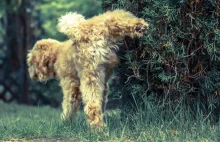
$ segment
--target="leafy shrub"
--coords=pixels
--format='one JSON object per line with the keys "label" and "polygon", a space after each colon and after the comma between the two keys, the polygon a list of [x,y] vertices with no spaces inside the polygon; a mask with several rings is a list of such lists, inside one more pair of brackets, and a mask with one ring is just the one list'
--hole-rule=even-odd
{"label": "leafy shrub", "polygon": [[134,40],[126,39],[124,46],[123,51],[120,51],[121,61],[121,65],[119,66],[118,73],[121,79],[120,85],[124,87],[114,88],[113,92],[120,98],[125,98],[128,100],[141,100],[137,103],[144,104],[146,98],[157,103],[160,103],[161,107],[165,107],[174,108],[181,103],[186,104],[186,109],[189,108],[197,112],[196,110],[201,109],[206,113],[213,110],[219,105],[220,77],[220,23],[220,0],[194,1],[187,0],[177,1],[167,1],[139,0],[135,1],[131,0],[104,0],[102,5],[105,10],[110,10],[120,8],[127,10],[144,19],[149,22],[150,28],[143,38]]}

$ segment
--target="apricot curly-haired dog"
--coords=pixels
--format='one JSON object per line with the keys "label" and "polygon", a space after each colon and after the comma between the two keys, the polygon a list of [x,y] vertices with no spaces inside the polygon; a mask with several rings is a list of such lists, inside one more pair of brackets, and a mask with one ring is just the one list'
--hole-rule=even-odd
{"label": "apricot curly-haired dog", "polygon": [[104,107],[106,103],[108,87],[107,82],[118,63],[118,59],[116,54],[118,47],[117,42],[121,40],[126,36],[133,38],[142,36],[149,26],[144,20],[136,17],[132,14],[123,10],[117,10],[113,11],[109,11],[105,13],[86,20],[82,15],[75,13],[69,13],[63,16],[59,19],[58,28],[59,31],[67,35],[71,39],[65,42],[61,42],[51,39],[45,39],[38,41],[28,55],[28,62],[30,77],[41,81],[45,81],[52,78],[56,78],[60,80],[60,85],[62,88],[64,96],[62,105],[63,111],[61,116],[63,120],[69,120],[72,116],[79,108],[81,98],[84,105],[84,111],[91,126],[104,126],[103,117]]}

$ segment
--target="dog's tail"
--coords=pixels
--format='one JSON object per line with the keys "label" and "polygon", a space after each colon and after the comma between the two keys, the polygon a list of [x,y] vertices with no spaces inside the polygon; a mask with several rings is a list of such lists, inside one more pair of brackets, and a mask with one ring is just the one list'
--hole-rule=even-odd
{"label": "dog's tail", "polygon": [[83,15],[75,13],[70,13],[72,12],[68,13],[62,16],[58,19],[58,26],[57,24],[58,31],[59,31],[67,35],[68,36],[73,35],[77,33],[78,33],[78,25],[83,22],[86,21]]}

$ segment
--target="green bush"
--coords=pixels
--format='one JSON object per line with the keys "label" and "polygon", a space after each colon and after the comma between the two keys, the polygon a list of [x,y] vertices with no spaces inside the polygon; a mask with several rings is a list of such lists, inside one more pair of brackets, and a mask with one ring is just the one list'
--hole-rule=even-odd
{"label": "green bush", "polygon": [[170,0],[165,1],[141,0],[134,1],[132,0],[104,0],[102,5],[105,10],[110,10],[120,8],[131,12],[149,22],[150,28],[143,38],[133,40],[127,39],[120,53],[121,59],[121,65],[119,66],[118,73],[120,77],[120,83],[123,87],[113,89],[114,94],[120,98],[127,98],[127,100],[136,100],[134,102],[145,104],[146,100],[154,101],[162,107],[164,108],[168,107],[174,110],[181,102],[186,106],[185,109],[192,109],[197,114],[201,108],[207,114],[215,109],[219,105],[220,75],[220,54],[219,50],[220,46],[220,0],[195,1],[185,0],[180,1]]}

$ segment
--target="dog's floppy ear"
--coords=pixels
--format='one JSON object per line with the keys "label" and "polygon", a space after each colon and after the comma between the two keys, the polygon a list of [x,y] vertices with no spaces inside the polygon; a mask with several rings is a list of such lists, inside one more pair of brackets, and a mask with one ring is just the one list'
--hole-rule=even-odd
{"label": "dog's floppy ear", "polygon": [[33,63],[33,57],[32,50],[28,50],[27,58],[27,62],[28,66],[31,66]]}

